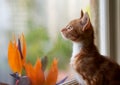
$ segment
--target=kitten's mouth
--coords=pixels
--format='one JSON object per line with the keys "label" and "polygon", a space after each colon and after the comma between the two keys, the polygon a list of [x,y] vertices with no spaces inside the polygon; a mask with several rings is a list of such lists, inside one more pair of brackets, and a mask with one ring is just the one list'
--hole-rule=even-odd
{"label": "kitten's mouth", "polygon": [[68,34],[67,36],[64,32],[61,32],[62,37],[66,40],[76,41],[76,38],[71,36],[71,38]]}
{"label": "kitten's mouth", "polygon": [[69,39],[65,36],[64,32],[61,31],[61,33],[62,37],[66,40],[67,40]]}

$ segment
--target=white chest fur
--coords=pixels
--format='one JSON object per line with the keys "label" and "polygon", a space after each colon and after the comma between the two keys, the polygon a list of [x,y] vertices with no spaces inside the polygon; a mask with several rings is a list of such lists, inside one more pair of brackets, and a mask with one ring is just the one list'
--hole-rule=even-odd
{"label": "white chest fur", "polygon": [[80,51],[82,47],[82,44],[80,43],[73,42],[73,50],[71,59],[70,64],[73,64],[74,63],[74,59],[75,57]]}
{"label": "white chest fur", "polygon": [[[70,63],[74,69],[75,55],[76,56],[79,52],[80,53],[82,46],[82,44],[80,43],[75,43],[74,41],[73,46],[73,50],[71,59]],[[83,85],[86,85],[86,80],[85,82],[80,74],[79,74],[74,70],[75,74],[75,76],[78,82]]]}

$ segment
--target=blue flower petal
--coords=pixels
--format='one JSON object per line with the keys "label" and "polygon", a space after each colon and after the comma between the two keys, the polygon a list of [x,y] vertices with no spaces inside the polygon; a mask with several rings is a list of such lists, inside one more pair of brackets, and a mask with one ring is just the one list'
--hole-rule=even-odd
{"label": "blue flower petal", "polygon": [[65,78],[64,78],[55,85],[58,85],[64,83],[65,81],[68,77],[67,75]]}
{"label": "blue flower petal", "polygon": [[15,73],[10,74],[11,76],[17,80],[21,79],[20,78],[19,74],[17,72]]}

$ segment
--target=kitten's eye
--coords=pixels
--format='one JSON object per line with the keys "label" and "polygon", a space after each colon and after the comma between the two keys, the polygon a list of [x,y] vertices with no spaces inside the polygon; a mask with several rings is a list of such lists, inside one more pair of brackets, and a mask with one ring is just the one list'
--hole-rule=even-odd
{"label": "kitten's eye", "polygon": [[72,26],[71,26],[67,29],[72,29]]}
{"label": "kitten's eye", "polygon": [[67,29],[72,30],[74,28],[71,26],[67,26]]}

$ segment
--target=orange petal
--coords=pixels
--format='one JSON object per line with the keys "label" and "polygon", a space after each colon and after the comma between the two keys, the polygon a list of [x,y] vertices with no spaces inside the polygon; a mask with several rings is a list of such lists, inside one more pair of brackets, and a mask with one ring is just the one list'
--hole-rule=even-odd
{"label": "orange petal", "polygon": [[22,36],[23,47],[22,52],[25,60],[26,54],[26,43],[23,33]]}
{"label": "orange petal", "polygon": [[25,64],[25,69],[28,77],[30,78],[32,85],[43,85],[45,80],[43,70],[42,72],[41,66],[41,62],[42,61],[38,60],[37,61],[34,68],[33,67],[29,62],[29,64]]}
{"label": "orange petal", "polygon": [[23,58],[23,65],[25,63],[26,57],[26,42],[23,34],[22,34],[20,39],[21,41],[22,52]]}
{"label": "orange petal", "polygon": [[54,59],[51,67],[46,79],[45,85],[55,85],[57,80],[58,72],[58,68],[57,63],[58,63],[57,59]]}
{"label": "orange petal", "polygon": [[42,72],[42,67],[40,59],[37,59],[37,61],[35,65],[36,80],[37,84],[38,85],[43,85],[45,81],[44,74],[43,70]]}
{"label": "orange petal", "polygon": [[22,65],[19,52],[16,46],[16,43],[13,44],[11,41],[8,46],[8,62],[13,72],[18,72],[20,75],[22,70]]}
{"label": "orange petal", "polygon": [[32,85],[34,85],[35,81],[34,83],[35,75],[34,74],[35,72],[33,66],[29,63],[27,64],[25,64],[26,75],[28,76],[31,81]]}

